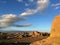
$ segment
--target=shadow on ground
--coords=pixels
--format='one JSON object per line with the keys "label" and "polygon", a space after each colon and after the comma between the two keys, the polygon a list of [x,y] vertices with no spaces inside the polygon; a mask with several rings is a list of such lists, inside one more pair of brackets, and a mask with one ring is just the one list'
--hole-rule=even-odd
{"label": "shadow on ground", "polygon": [[0,45],[29,45],[31,43],[0,43]]}

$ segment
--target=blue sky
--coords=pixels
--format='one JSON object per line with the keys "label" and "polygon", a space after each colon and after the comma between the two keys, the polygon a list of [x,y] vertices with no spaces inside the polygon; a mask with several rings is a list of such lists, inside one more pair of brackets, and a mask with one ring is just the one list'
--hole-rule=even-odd
{"label": "blue sky", "polygon": [[[0,16],[3,16],[3,15],[9,15],[12,14],[12,15],[15,14],[16,16],[20,16],[21,18],[26,18],[26,20],[23,21],[17,22],[17,24],[33,24],[30,26],[29,27],[7,27],[0,30],[7,30],[7,31],[14,30],[14,31],[19,30],[19,31],[34,31],[35,30],[35,31],[41,31],[41,32],[50,32],[51,29],[52,21],[53,19],[56,15],[60,14],[60,0],[45,0],[45,1],[48,1],[46,3],[44,2],[44,0],[42,1],[43,4],[41,4],[42,6],[40,6],[40,1],[38,5],[37,2],[38,0],[0,0]],[[30,10],[30,12],[27,11]],[[40,7],[42,8],[40,9]],[[40,0],[41,1],[41,0]],[[45,3],[45,4],[44,4]],[[39,8],[38,7],[39,7]],[[32,11],[31,11],[32,10]],[[36,12],[35,12],[36,11]],[[1,20],[1,19],[0,19]],[[1,22],[0,22],[1,23]]]}

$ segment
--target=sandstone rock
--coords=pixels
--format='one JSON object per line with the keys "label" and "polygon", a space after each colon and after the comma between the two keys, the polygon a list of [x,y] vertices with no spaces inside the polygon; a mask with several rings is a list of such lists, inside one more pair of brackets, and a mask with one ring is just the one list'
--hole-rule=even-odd
{"label": "sandstone rock", "polygon": [[39,32],[35,31],[36,32],[31,32],[28,34],[32,37],[36,37],[41,35]]}
{"label": "sandstone rock", "polygon": [[52,23],[51,33],[50,37],[46,38],[48,39],[42,39],[44,40],[34,42],[29,45],[60,45],[60,15],[59,15],[55,17]]}
{"label": "sandstone rock", "polygon": [[60,37],[60,15],[58,15],[58,17],[57,15],[53,21],[52,25],[51,34],[50,36],[53,37],[53,36],[56,37]]}
{"label": "sandstone rock", "polygon": [[19,33],[16,33],[14,36],[14,38],[20,39],[24,37]]}
{"label": "sandstone rock", "polygon": [[28,33],[26,32],[24,32],[20,34],[24,37],[29,37]]}

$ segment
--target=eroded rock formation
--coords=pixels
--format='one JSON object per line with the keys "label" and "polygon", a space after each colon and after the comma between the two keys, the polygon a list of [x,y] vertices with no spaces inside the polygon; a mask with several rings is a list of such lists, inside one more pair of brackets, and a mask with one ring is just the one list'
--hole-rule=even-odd
{"label": "eroded rock formation", "polygon": [[41,33],[36,31],[32,32],[31,33],[30,31],[29,36],[34,37],[41,36]]}

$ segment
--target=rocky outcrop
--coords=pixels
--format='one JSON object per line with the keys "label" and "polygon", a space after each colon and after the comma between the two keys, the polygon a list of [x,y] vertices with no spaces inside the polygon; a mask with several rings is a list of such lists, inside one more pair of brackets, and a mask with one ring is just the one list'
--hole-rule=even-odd
{"label": "rocky outcrop", "polygon": [[51,33],[50,37],[60,37],[60,15],[56,16],[54,20],[53,20]]}
{"label": "rocky outcrop", "polygon": [[59,15],[55,17],[52,23],[51,33],[50,37],[46,38],[48,39],[42,39],[44,40],[34,42],[29,45],[60,45],[60,15]]}
{"label": "rocky outcrop", "polygon": [[20,33],[16,33],[13,37],[19,39],[23,38],[23,37]]}
{"label": "rocky outcrop", "polygon": [[41,36],[50,36],[50,33],[44,32],[45,33],[41,33]]}
{"label": "rocky outcrop", "polygon": [[31,32],[30,31],[29,36],[34,37],[41,36],[41,33],[36,31],[35,32]]}

